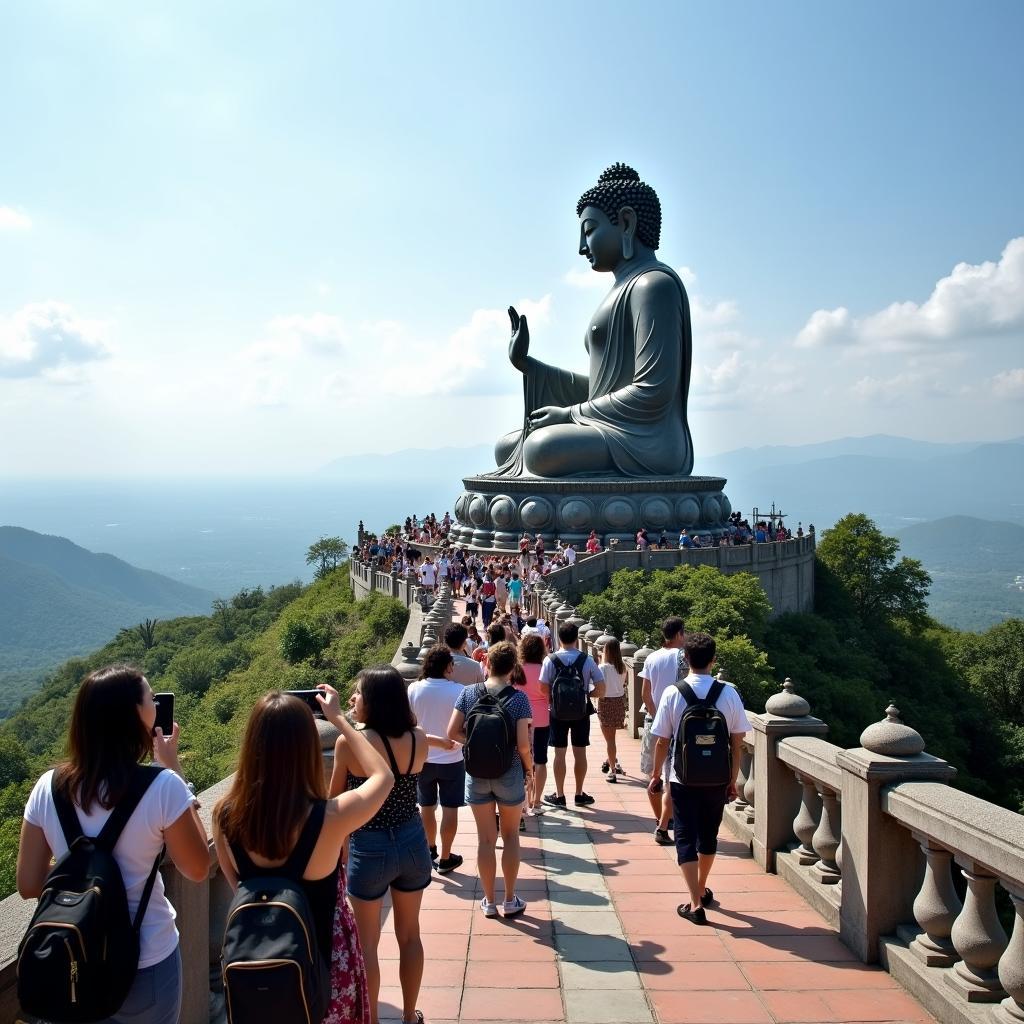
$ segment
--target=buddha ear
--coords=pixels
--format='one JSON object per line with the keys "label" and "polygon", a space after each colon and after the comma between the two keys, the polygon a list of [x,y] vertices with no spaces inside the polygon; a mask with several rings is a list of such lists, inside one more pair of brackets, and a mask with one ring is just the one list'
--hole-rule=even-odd
{"label": "buddha ear", "polygon": [[632,258],[634,254],[634,239],[638,222],[637,214],[631,206],[625,206],[618,211],[618,217],[622,230],[622,248],[623,258],[627,260]]}

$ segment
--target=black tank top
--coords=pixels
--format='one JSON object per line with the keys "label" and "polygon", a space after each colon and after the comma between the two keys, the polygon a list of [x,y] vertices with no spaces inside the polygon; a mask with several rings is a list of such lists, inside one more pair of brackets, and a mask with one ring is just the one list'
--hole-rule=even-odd
{"label": "black tank top", "polygon": [[325,817],[326,800],[314,801],[294,848],[285,864],[277,867],[257,867],[243,848],[234,841],[229,844],[237,866],[240,880],[256,877],[286,877],[299,883],[306,894],[313,917],[318,946],[327,963],[331,962],[333,925],[337,896],[339,866],[324,878],[307,880],[303,876],[320,835]]}
{"label": "black tank top", "polygon": [[[392,748],[386,736],[380,734],[395,780],[394,787],[381,808],[374,817],[357,831],[370,830],[389,830],[403,825],[418,814],[417,805],[417,782],[419,773],[412,773],[412,767],[415,762],[416,748],[416,734],[412,733],[411,753],[408,770],[405,774],[400,774]],[[367,778],[349,773],[346,789],[353,790],[366,783]]]}

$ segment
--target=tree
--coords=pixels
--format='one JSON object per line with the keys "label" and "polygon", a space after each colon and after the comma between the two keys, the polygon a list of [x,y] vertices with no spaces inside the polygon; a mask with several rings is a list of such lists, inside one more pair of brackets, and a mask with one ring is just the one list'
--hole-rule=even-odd
{"label": "tree", "polygon": [[306,660],[318,658],[329,643],[329,636],[326,630],[318,627],[303,619],[293,619],[285,624],[282,630],[279,648],[281,656],[292,665]]}
{"label": "tree", "polygon": [[340,562],[344,560],[349,550],[349,545],[341,537],[322,537],[307,549],[306,564],[316,564],[315,577],[320,579],[337,568]]}
{"label": "tree", "polygon": [[159,620],[154,618],[152,619],[147,618],[146,620],[135,627],[145,650],[148,650],[155,646],[156,641],[155,632],[157,624]]}
{"label": "tree", "polygon": [[881,619],[905,618],[913,622],[923,622],[926,616],[927,600],[931,579],[918,560],[904,557],[897,561],[899,541],[883,534],[869,517],[858,513],[845,516],[830,529],[825,531],[817,547],[817,557],[838,579],[849,595],[858,616],[865,623]]}
{"label": "tree", "polygon": [[167,673],[175,679],[183,692],[196,694],[201,694],[206,692],[217,675],[217,659],[215,651],[204,647],[187,647],[179,651],[170,661],[167,667]]}

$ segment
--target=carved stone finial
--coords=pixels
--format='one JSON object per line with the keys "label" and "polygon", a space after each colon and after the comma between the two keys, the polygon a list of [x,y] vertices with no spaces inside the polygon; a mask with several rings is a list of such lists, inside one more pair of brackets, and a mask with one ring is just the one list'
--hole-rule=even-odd
{"label": "carved stone finial", "polygon": [[806,717],[810,711],[810,706],[808,701],[797,693],[793,681],[788,676],[783,682],[781,692],[773,695],[766,701],[766,712],[779,717],[790,718],[799,718]]}
{"label": "carved stone finial", "polygon": [[886,718],[867,727],[862,733],[860,738],[861,746],[875,754],[896,757],[909,757],[922,753],[926,745],[919,732],[901,722],[899,709],[891,703],[886,710]]}
{"label": "carved stone finial", "polygon": [[641,648],[635,651],[633,655],[634,663],[639,666],[643,664],[649,656],[654,652],[650,644],[652,639],[648,637]]}
{"label": "carved stone finial", "polygon": [[620,650],[621,656],[625,659],[634,659],[639,649],[628,638],[628,636],[624,636],[620,644]]}

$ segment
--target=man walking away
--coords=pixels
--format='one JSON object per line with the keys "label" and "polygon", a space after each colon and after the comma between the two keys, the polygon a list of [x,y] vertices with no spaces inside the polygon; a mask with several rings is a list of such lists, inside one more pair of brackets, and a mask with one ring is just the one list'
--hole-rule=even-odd
{"label": "man walking away", "polygon": [[717,837],[726,803],[736,798],[736,781],[744,736],[751,727],[736,688],[712,677],[716,642],[706,634],[696,633],[686,638],[684,648],[691,672],[677,685],[667,690],[658,707],[652,731],[657,740],[654,753],[655,771],[649,787],[652,793],[661,777],[671,747],[670,780],[677,858],[690,901],[677,907],[678,915],[697,924],[706,924],[705,908],[716,901],[707,883],[717,850]]}
{"label": "man walking away", "polygon": [[590,731],[591,697],[603,697],[605,690],[604,676],[592,658],[578,649],[578,628],[568,621],[560,626],[558,632],[560,651],[545,658],[540,675],[541,693],[548,698],[550,711],[549,744],[554,751],[553,766],[555,793],[544,796],[544,802],[557,807],[566,807],[564,787],[566,771],[566,749],[571,740],[574,760],[575,806],[586,806],[596,802],[583,788],[587,771],[587,753]]}
{"label": "man walking away", "polygon": [[[653,756],[654,740],[651,734],[651,728],[662,696],[669,688],[674,686],[681,675],[679,671],[680,653],[685,637],[684,621],[678,617],[669,617],[662,624],[663,647],[647,657],[641,670],[642,688],[642,701],[646,709],[642,740],[640,765],[642,773],[652,781],[661,776],[662,766],[655,763]],[[663,792],[649,787],[648,794],[652,809],[657,821],[654,838],[659,845],[671,845],[672,841],[667,832],[672,811],[671,797],[666,787]]]}
{"label": "man walking away", "polygon": [[[465,687],[453,679],[454,660],[448,646],[436,645],[430,649],[425,657],[420,680],[410,685],[408,690],[409,702],[420,726],[426,732],[431,743],[427,758],[417,780],[418,800],[432,860],[440,873],[445,874],[459,867],[464,859],[451,851],[457,831],[458,811],[464,805],[465,771],[462,748],[447,738],[447,731],[454,708]],[[441,847],[438,855],[436,807],[439,802],[441,806]],[[447,744],[435,747],[433,738],[443,737]]]}
{"label": "man walking away", "polygon": [[[480,662],[467,655],[466,648],[468,637],[468,629],[461,624],[453,623],[444,629],[443,642],[452,655],[453,659],[453,670],[450,678],[453,682],[463,685],[471,685],[483,682],[486,677],[485,670]],[[440,735],[446,735],[448,725],[446,720],[445,729]]]}

